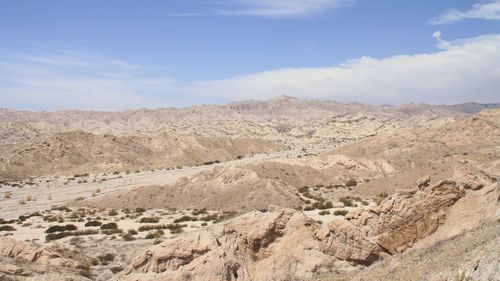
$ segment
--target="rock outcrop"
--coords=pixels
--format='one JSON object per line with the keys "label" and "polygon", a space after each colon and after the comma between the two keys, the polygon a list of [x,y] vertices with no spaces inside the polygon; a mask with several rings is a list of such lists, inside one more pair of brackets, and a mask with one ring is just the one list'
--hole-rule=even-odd
{"label": "rock outcrop", "polygon": [[[49,248],[34,245],[34,244],[17,241],[6,237],[0,237],[0,280],[32,280],[29,278],[43,278],[43,280],[89,280],[81,275],[75,275],[75,272],[85,271],[86,266],[78,261],[66,258],[57,252]],[[66,272],[65,276],[69,278],[61,278],[62,272]]]}
{"label": "rock outcrop", "polygon": [[298,211],[272,207],[265,213],[254,211],[204,231],[188,233],[153,247],[134,259],[132,263],[121,273],[112,280],[224,280],[228,281],[273,280],[301,280],[309,278],[320,272],[344,269],[350,265],[369,264],[383,256],[401,252],[412,246],[414,242],[434,232],[446,218],[446,208],[452,205],[464,195],[464,191],[453,181],[443,181],[422,190],[401,191],[388,198],[377,207],[349,213],[344,220],[334,220],[327,226],[323,226]]}
{"label": "rock outcrop", "polygon": [[346,215],[346,220],[334,220],[328,226],[328,231],[321,230],[316,234],[322,242],[321,251],[335,256],[340,259],[351,261],[362,264],[369,264],[386,254],[400,253],[410,247],[418,240],[426,237],[436,231],[439,225],[443,223],[446,217],[446,208],[452,205],[466,194],[455,181],[441,181],[436,184],[423,190],[406,190],[397,192],[378,206],[374,208],[351,212]]}

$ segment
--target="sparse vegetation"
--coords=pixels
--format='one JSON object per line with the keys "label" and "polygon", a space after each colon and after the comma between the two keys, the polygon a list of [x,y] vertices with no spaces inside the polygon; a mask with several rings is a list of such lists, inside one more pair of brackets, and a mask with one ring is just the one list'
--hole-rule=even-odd
{"label": "sparse vegetation", "polygon": [[104,224],[103,223],[100,227],[100,229],[104,230],[117,229],[118,227],[116,223],[112,222]]}
{"label": "sparse vegetation", "polygon": [[163,224],[158,224],[160,225],[141,225],[138,229],[139,232],[149,231],[151,230],[166,229],[167,227],[167,226]]}
{"label": "sparse vegetation", "polygon": [[90,221],[86,223],[85,226],[86,227],[94,227],[101,226],[102,224],[101,222],[97,221]]}
{"label": "sparse vegetation", "polygon": [[140,223],[157,223],[159,222],[159,218],[155,217],[143,217],[140,219]]}
{"label": "sparse vegetation", "polygon": [[345,216],[348,212],[349,211],[343,210],[336,210],[334,213],[334,215],[339,216]]}
{"label": "sparse vegetation", "polygon": [[346,181],[345,186],[349,187],[353,187],[358,185],[358,183],[356,179],[350,178],[352,179],[347,180],[347,183]]}
{"label": "sparse vegetation", "polygon": [[9,232],[12,231],[16,231],[16,228],[13,227],[9,225],[4,225],[0,226],[0,231],[5,231]]}
{"label": "sparse vegetation", "polygon": [[189,216],[183,216],[174,220],[174,223],[178,223],[190,221],[196,221],[197,219],[193,217]]}
{"label": "sparse vegetation", "polygon": [[79,229],[76,226],[72,224],[68,224],[63,226],[61,225],[57,225],[49,227],[45,232],[46,233],[62,232],[67,231],[71,231]]}

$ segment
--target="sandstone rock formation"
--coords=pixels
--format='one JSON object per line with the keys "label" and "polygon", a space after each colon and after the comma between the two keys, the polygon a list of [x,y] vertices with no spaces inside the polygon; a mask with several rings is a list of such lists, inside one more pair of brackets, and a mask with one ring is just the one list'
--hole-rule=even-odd
{"label": "sandstone rock formation", "polygon": [[[43,280],[89,280],[81,275],[76,275],[73,273],[84,270],[87,268],[83,263],[70,259],[64,257],[57,252],[49,248],[34,245],[34,244],[17,241],[6,237],[0,237],[0,280],[29,280],[39,278],[43,278]],[[61,276],[64,272],[69,275],[63,277]],[[60,272],[57,275],[56,271]]]}
{"label": "sandstone rock formation", "polygon": [[239,280],[243,281],[258,280],[303,280],[323,271],[346,269],[349,265],[345,261],[357,264],[369,264],[383,256],[402,252],[416,241],[434,232],[446,218],[446,210],[464,195],[464,191],[454,181],[443,181],[425,189],[400,192],[385,200],[380,206],[347,215],[346,220],[335,220],[327,226],[323,226],[305,216],[302,212],[272,207],[265,213],[254,211],[205,231],[186,234],[153,247],[134,259],[127,269],[112,280]]}

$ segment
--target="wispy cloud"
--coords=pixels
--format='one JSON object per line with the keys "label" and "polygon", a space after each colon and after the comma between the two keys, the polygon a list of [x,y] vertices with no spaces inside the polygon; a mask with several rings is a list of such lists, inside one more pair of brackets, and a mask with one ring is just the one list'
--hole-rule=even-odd
{"label": "wispy cloud", "polygon": [[321,13],[331,9],[342,7],[356,2],[358,0],[212,0],[205,2],[209,10],[201,12],[176,12],[167,14],[168,16],[175,17],[210,16],[251,16],[275,18],[295,18],[306,17]]}
{"label": "wispy cloud", "polygon": [[197,82],[187,87],[185,91],[200,95],[224,97],[233,100],[239,100],[252,98],[267,99],[284,94],[304,98],[330,99],[344,101],[355,101],[379,104],[384,103],[426,102],[435,103],[455,103],[468,101],[499,102],[498,91],[500,87],[500,35],[488,35],[452,42],[443,41],[440,33],[434,33],[440,51],[411,55],[399,55],[382,59],[366,57],[348,61],[338,66],[323,68],[291,68],[274,70],[222,80]]}
{"label": "wispy cloud", "polygon": [[302,0],[235,0],[231,1],[225,1],[225,6],[220,13],[230,15],[264,16],[271,17],[300,17],[307,16],[322,12],[329,9],[340,7],[353,2],[352,0],[310,0],[306,1]]}
{"label": "wispy cloud", "polygon": [[[169,105],[164,98],[167,93],[162,90],[167,89],[176,82],[169,78],[156,78],[143,75],[141,71],[143,66],[119,60],[92,55],[65,52],[56,54],[32,55],[23,54],[1,59],[0,68],[0,105],[18,108],[41,109],[55,109],[68,108],[114,110],[127,108],[154,107]],[[160,102],[158,96],[164,97]]]}
{"label": "wispy cloud", "polygon": [[482,1],[478,3],[473,5],[471,9],[467,11],[461,11],[454,9],[448,11],[438,16],[430,21],[431,24],[441,24],[452,23],[468,19],[498,20],[500,20],[500,0],[491,0],[487,1]]}

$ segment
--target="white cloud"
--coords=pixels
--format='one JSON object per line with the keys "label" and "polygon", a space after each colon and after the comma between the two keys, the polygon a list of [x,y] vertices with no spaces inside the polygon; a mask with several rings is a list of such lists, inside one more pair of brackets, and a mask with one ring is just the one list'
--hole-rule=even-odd
{"label": "white cloud", "polygon": [[433,24],[440,24],[451,23],[461,21],[467,19],[473,19],[496,20],[500,20],[500,0],[491,0],[489,1],[482,1],[476,4],[474,4],[470,10],[464,12],[457,10],[453,9],[448,11],[441,15],[429,21]]}
{"label": "white cloud", "polygon": [[456,103],[468,101],[491,102],[500,102],[499,90],[500,86],[500,35],[487,35],[449,43],[441,39],[441,34],[438,32],[433,35],[439,40],[438,44],[442,50],[434,53],[426,53],[411,55],[400,55],[382,59],[366,57],[348,61],[338,66],[323,68],[294,68],[273,70],[224,80],[198,82],[185,87],[182,91],[209,96],[224,97],[232,100],[253,99],[269,99],[283,94],[304,98],[331,99],[343,101],[355,101],[379,104],[388,103],[422,102],[437,103]]}
{"label": "white cloud", "polygon": [[148,77],[142,77],[140,72],[136,72],[143,66],[119,60],[87,55],[62,53],[53,55],[16,55],[9,59],[3,59],[0,65],[0,105],[15,108],[40,109],[62,109],[66,108],[112,110],[145,107],[156,107],[168,105],[164,100],[160,101],[157,96],[164,96],[168,93],[162,92],[162,88],[167,88],[175,82],[171,79],[155,79]]}
{"label": "white cloud", "polygon": [[290,68],[273,70],[221,80],[199,81],[185,83],[160,75],[161,70],[152,75],[149,67],[118,60],[86,55],[71,56],[65,55],[23,55],[13,56],[9,59],[0,59],[0,107],[32,109],[57,109],[68,108],[106,110],[115,110],[145,107],[152,108],[172,105],[179,106],[251,99],[269,99],[282,95],[289,95],[307,99],[326,99],[346,102],[353,101],[376,104],[394,104],[412,102],[441,103],[457,103],[469,101],[484,102],[500,102],[500,35],[489,35],[449,42],[443,39],[441,33],[437,31],[432,36],[436,38],[439,50],[435,52],[410,55],[399,55],[381,59],[366,57],[347,61],[337,66],[317,68]]}
{"label": "white cloud", "polygon": [[354,2],[354,0],[306,0],[308,1],[300,0],[231,0],[217,3],[223,7],[219,14],[238,16],[236,15],[260,16],[273,17],[301,17],[319,13],[328,9],[336,8]]}
{"label": "white cloud", "polygon": [[452,47],[452,45],[447,41],[442,39],[441,36],[441,32],[439,31],[437,31],[432,34],[432,36],[437,40],[438,44],[438,48],[444,50],[451,49]]}

